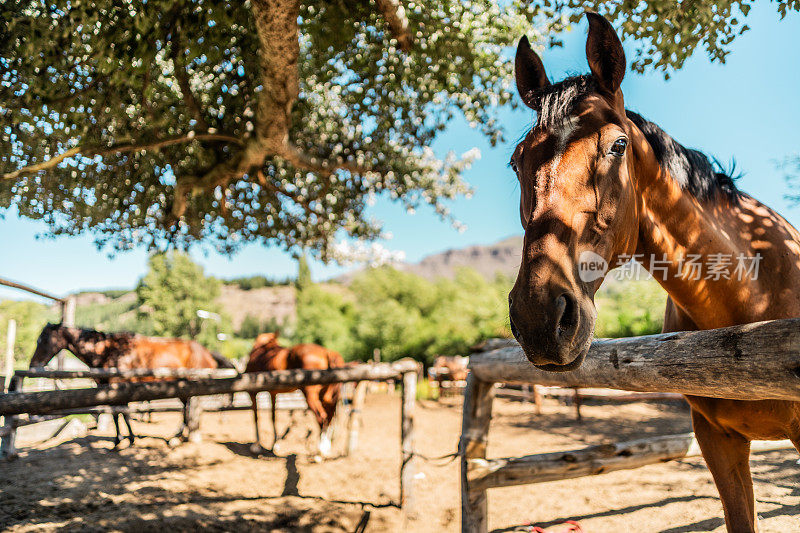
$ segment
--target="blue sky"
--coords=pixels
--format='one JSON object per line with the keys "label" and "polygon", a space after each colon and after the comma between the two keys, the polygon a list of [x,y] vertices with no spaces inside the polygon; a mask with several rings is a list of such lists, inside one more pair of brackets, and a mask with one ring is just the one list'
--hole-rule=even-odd
{"label": "blue sky", "polygon": [[[800,225],[800,207],[791,207],[784,198],[787,188],[778,164],[789,154],[800,152],[800,104],[797,99],[800,86],[800,63],[795,52],[800,49],[800,14],[792,12],[781,22],[773,3],[757,3],[746,20],[751,30],[735,40],[726,64],[712,64],[703,51],[699,51],[667,82],[658,72],[639,75],[628,72],[622,86],[627,106],[658,124],[681,143],[699,149],[725,162],[734,157],[743,176],[738,186],[779,211],[795,225]],[[531,113],[525,109],[500,111],[507,130],[507,142],[492,149],[480,134],[456,120],[433,146],[442,157],[449,149],[459,154],[477,146],[483,155],[464,176],[476,191],[471,199],[460,199],[453,204],[453,214],[468,226],[466,231],[460,234],[426,207],[409,216],[401,206],[381,199],[370,209],[370,214],[382,220],[394,239],[383,244],[392,249],[403,250],[410,261],[447,249],[492,242],[521,232],[518,216],[518,188],[514,176],[506,165],[515,141],[532,119]],[[90,236],[53,239],[36,237],[46,231],[42,223],[18,218],[10,212],[0,222],[0,243],[4,252],[0,266],[0,275],[58,294],[94,288],[131,287],[144,272],[147,252],[138,250],[109,257],[107,251],[97,251]],[[191,253],[209,273],[223,278],[262,273],[276,278],[294,274],[297,266],[287,253],[253,244],[231,258],[198,249]],[[551,80],[588,71],[584,54],[586,25],[581,25],[565,35],[564,47],[545,51],[541,54]],[[345,270],[341,267],[311,262],[314,279],[324,279]],[[0,287],[0,298],[27,299],[25,294]],[[625,43],[629,56],[633,56],[633,43]]]}

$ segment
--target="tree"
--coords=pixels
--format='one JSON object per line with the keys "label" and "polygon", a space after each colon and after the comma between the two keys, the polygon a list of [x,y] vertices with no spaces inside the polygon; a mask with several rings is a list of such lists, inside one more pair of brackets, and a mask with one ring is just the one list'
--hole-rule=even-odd
{"label": "tree", "polygon": [[348,360],[352,359],[356,348],[356,341],[353,335],[353,327],[356,320],[352,303],[340,292],[333,292],[317,284],[312,284],[297,292],[297,303],[296,330],[292,340],[297,343],[317,343],[339,352]]}
{"label": "tree", "polygon": [[201,332],[201,321],[197,314],[198,310],[213,312],[217,310],[215,300],[220,292],[220,282],[214,278],[205,276],[201,267],[193,262],[188,255],[176,251],[165,253],[158,253],[151,255],[148,261],[148,271],[138,284],[136,291],[140,308],[140,314],[149,318],[157,335],[195,338]]}
{"label": "tree", "polygon": [[298,290],[301,291],[310,286],[312,282],[310,269],[305,253],[298,258],[298,273],[295,285]]}
{"label": "tree", "polygon": [[[425,3],[395,0],[357,1],[244,0],[134,0],[130,2],[55,0],[6,0],[0,9],[0,96],[0,209],[16,204],[21,216],[44,220],[55,235],[93,231],[98,243],[124,249],[143,243],[154,247],[185,246],[204,238],[223,252],[232,252],[246,241],[258,240],[291,249],[304,248],[326,259],[330,244],[339,234],[367,240],[380,235],[380,223],[363,215],[370,198],[383,194],[412,207],[425,202],[448,218],[447,200],[469,191],[460,175],[476,154],[438,159],[428,147],[456,113],[495,142],[503,137],[494,113],[512,100],[512,56],[506,50],[524,33],[541,45],[583,11],[584,2],[453,0]],[[723,60],[732,39],[747,28],[743,23],[750,1],[679,3],[657,0],[646,2],[596,2],[629,37],[642,39],[633,68],[676,69],[701,44],[714,59]],[[800,8],[795,0],[777,2],[780,12]]]}

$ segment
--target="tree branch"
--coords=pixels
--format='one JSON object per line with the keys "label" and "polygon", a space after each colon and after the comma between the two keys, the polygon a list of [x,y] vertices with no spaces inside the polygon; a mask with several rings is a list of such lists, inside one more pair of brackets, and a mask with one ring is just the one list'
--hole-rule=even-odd
{"label": "tree branch", "polygon": [[30,165],[2,175],[0,179],[7,180],[53,168],[65,160],[78,155],[89,157],[101,155],[159,149],[168,146],[190,142],[197,140],[216,141],[228,142],[241,145],[242,141],[233,136],[218,134],[196,134],[192,133],[186,135],[152,141],[147,143],[121,143],[109,146],[77,146],[38,164]]}
{"label": "tree branch", "polygon": [[183,50],[180,39],[180,22],[176,21],[170,34],[171,47],[170,54],[173,65],[173,70],[185,103],[190,112],[192,113],[200,129],[204,131],[208,130],[209,126],[204,117],[204,114],[198,102],[191,89],[185,64],[183,60]]}
{"label": "tree branch", "polygon": [[297,168],[320,174],[331,173],[337,170],[346,170],[355,174],[362,174],[368,171],[351,160],[341,160],[333,161],[317,158],[301,151],[293,144],[287,143],[286,148],[276,155],[278,155]]}
{"label": "tree branch", "polygon": [[413,40],[408,28],[409,23],[404,9],[400,0],[375,0],[378,7],[386,20],[393,35],[398,42],[400,49],[406,52],[410,51],[413,44]]}

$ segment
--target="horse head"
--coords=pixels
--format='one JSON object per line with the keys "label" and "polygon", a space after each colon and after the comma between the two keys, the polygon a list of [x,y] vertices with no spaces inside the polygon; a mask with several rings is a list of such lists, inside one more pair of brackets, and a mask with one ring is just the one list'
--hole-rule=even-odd
{"label": "horse head", "polygon": [[270,332],[271,333],[262,333],[258,335],[254,343],[254,347],[271,347],[278,346],[278,334]]}
{"label": "horse head", "polygon": [[62,350],[68,348],[69,342],[66,332],[67,328],[59,324],[48,323],[43,329],[37,341],[37,345],[29,366],[30,368],[43,367],[57,354]]}
{"label": "horse head", "polygon": [[[537,122],[515,149],[510,164],[519,179],[521,194],[520,215],[525,234],[521,265],[516,282],[509,295],[509,313],[512,332],[533,364],[545,370],[566,371],[580,366],[591,344],[596,317],[594,296],[606,272],[602,267],[620,255],[634,252],[638,236],[637,201],[632,157],[627,149],[633,126],[627,118],[620,86],[626,69],[625,55],[620,41],[610,23],[597,13],[586,13],[590,24],[585,51],[592,74],[570,78],[554,84],[549,82],[542,62],[524,36],[519,43],[515,60],[516,84],[523,102],[537,113]],[[583,268],[586,261],[598,266],[599,275]]]}

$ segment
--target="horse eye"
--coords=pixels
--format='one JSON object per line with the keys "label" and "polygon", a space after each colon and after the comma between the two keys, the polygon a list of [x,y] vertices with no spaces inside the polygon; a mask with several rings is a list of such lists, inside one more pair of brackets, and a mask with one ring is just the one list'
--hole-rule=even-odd
{"label": "horse eye", "polygon": [[620,138],[615,141],[610,150],[610,153],[617,156],[622,156],[627,148],[628,140],[624,138]]}

